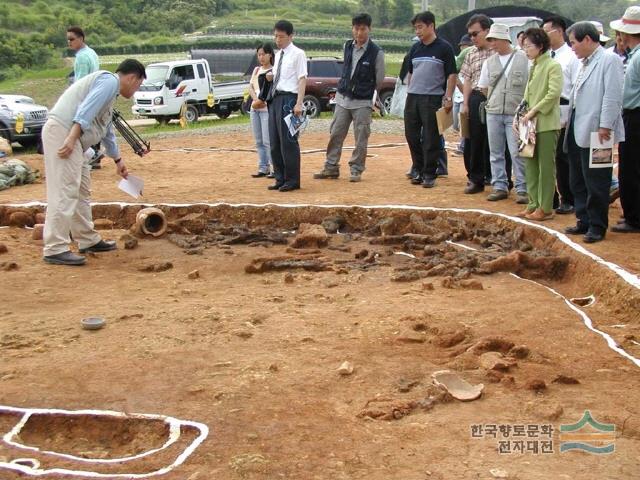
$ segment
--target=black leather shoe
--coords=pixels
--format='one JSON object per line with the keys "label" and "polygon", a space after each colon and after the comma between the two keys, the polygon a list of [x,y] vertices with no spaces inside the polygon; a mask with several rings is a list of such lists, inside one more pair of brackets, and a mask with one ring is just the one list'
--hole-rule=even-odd
{"label": "black leather shoe", "polygon": [[110,241],[100,240],[99,242],[90,247],[78,249],[80,253],[94,252],[95,253],[111,251],[117,249],[117,245],[115,241]]}
{"label": "black leather shoe", "polygon": [[574,213],[574,208],[572,205],[568,204],[560,204],[560,206],[554,210],[558,214],[570,214]]}
{"label": "black leather shoe", "polygon": [[431,178],[425,177],[422,182],[422,187],[427,188],[431,188],[435,187],[436,183],[436,179],[435,178]]}
{"label": "black leather shoe", "polygon": [[276,183],[276,184],[268,186],[267,189],[270,190],[278,190],[285,184],[280,183]]}
{"label": "black leather shoe", "polygon": [[418,185],[422,184],[423,179],[421,175],[417,175],[417,176],[411,178],[410,182],[414,185]]}
{"label": "black leather shoe", "polygon": [[588,227],[585,226],[581,224],[576,224],[578,225],[567,227],[566,227],[564,231],[566,234],[573,235],[586,234],[588,231]]}
{"label": "black leather shoe", "polygon": [[254,174],[251,174],[252,177],[255,178],[267,177],[268,176],[268,172],[258,172]]}
{"label": "black leather shoe", "polygon": [[605,236],[604,234],[600,234],[589,231],[584,235],[583,239],[585,243],[595,243],[604,240]]}
{"label": "black leather shoe", "polygon": [[465,195],[466,194],[474,194],[479,193],[484,191],[484,185],[474,184],[476,183],[469,182],[464,190]]}
{"label": "black leather shoe", "polygon": [[637,227],[629,224],[625,221],[616,225],[611,228],[612,231],[618,233],[640,233],[640,227]]}
{"label": "black leather shoe", "polygon": [[405,174],[408,179],[412,179],[417,176],[418,176],[418,172],[414,169],[413,168],[406,172]]}
{"label": "black leather shoe", "polygon": [[281,192],[286,192],[300,189],[300,186],[298,185],[294,185],[286,184],[286,183],[280,187],[279,190]]}
{"label": "black leather shoe", "polygon": [[86,258],[75,254],[70,251],[66,251],[59,254],[48,256],[44,256],[43,259],[46,263],[58,265],[80,266],[86,264]]}

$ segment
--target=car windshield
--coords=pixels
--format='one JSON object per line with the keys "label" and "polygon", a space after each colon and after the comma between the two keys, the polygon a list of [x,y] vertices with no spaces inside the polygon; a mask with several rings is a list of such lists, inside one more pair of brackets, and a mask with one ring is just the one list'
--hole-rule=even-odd
{"label": "car windshield", "polygon": [[141,91],[151,91],[160,90],[164,84],[167,74],[168,66],[151,66],[146,68],[146,73],[147,77],[144,81],[140,88]]}

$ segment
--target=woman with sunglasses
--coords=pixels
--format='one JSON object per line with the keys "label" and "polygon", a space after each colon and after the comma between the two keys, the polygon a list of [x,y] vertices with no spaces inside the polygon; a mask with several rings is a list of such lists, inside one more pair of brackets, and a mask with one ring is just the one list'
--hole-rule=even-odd
{"label": "woman with sunglasses", "polygon": [[537,221],[547,220],[553,217],[553,199],[555,191],[555,152],[561,126],[560,121],[560,97],[563,85],[563,75],[561,65],[552,59],[549,53],[550,39],[542,28],[530,28],[525,33],[523,45],[526,55],[532,62],[524,97],[528,110],[522,121],[536,120],[536,139],[533,157],[525,160],[525,175],[529,200],[527,208],[517,216]]}

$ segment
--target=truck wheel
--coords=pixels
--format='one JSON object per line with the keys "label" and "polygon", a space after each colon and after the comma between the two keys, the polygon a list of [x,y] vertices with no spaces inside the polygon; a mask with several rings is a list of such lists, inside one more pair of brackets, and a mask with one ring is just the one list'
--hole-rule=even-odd
{"label": "truck wheel", "polygon": [[199,116],[199,113],[197,108],[193,105],[188,105],[185,112],[185,118],[187,122],[188,123],[192,123],[197,121]]}
{"label": "truck wheel", "polygon": [[380,99],[384,109],[384,114],[387,115],[390,113],[392,99],[393,97],[393,91],[388,91],[381,94]]}
{"label": "truck wheel", "polygon": [[309,118],[315,118],[319,116],[321,112],[321,105],[319,99],[312,95],[306,95],[303,100],[303,105],[305,109],[306,113]]}
{"label": "truck wheel", "polygon": [[229,110],[225,110],[227,111],[220,111],[216,112],[216,114],[220,119],[224,119],[228,118],[231,114],[231,111]]}

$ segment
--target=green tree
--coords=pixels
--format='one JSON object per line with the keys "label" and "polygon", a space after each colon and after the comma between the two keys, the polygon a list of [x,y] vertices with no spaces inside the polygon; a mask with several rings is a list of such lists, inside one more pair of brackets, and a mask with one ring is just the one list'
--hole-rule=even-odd
{"label": "green tree", "polygon": [[395,27],[404,28],[409,24],[414,15],[414,6],[412,0],[396,0],[395,5],[393,11],[392,22]]}

